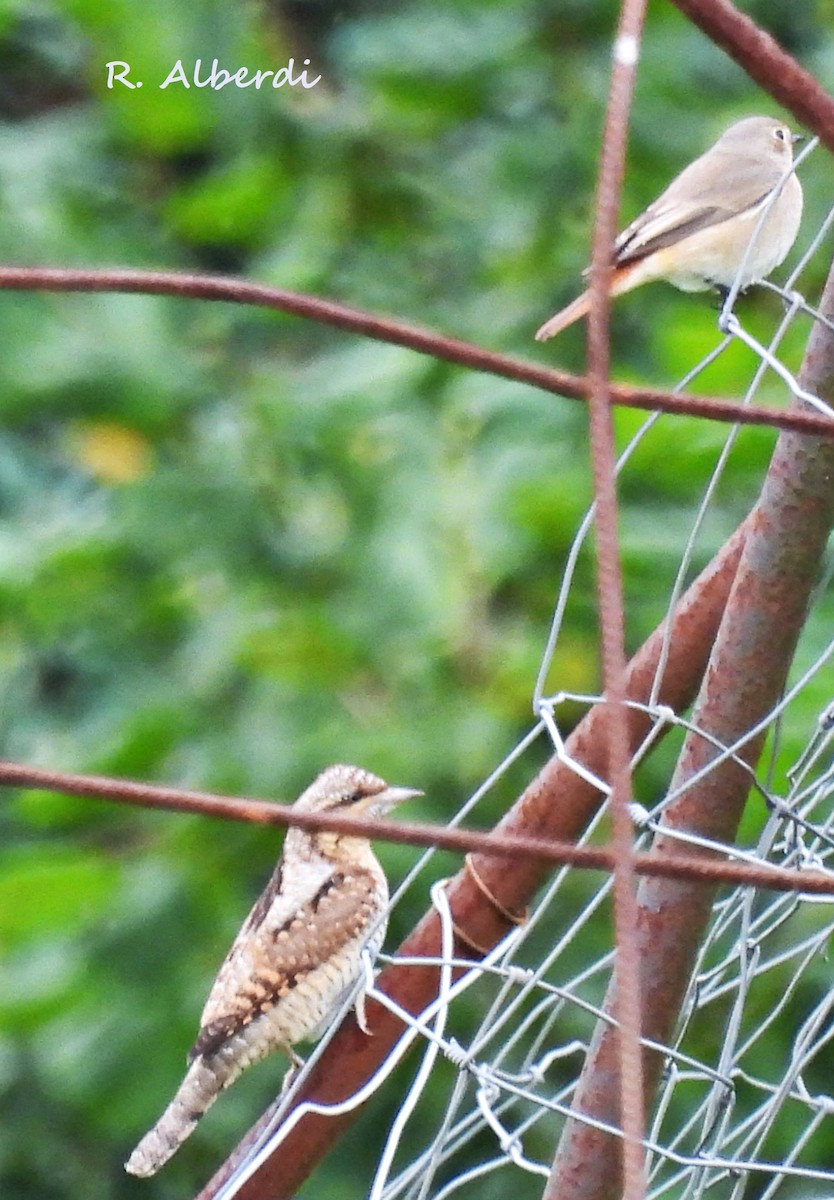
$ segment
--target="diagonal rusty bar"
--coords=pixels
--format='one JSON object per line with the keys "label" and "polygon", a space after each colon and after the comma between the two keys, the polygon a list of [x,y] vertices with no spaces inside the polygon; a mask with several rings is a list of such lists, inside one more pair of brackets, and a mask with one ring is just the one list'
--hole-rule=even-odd
{"label": "diagonal rusty bar", "polygon": [[[782,693],[834,518],[834,448],[825,440],[794,434],[780,435],[759,502],[750,517],[750,529],[692,722],[701,732],[687,736],[670,791],[677,796],[665,813],[663,826],[723,842],[734,841],[750,784],[749,773],[737,762],[726,759],[709,769],[719,754],[715,743],[737,747],[740,759],[755,767],[765,735],[754,731],[765,720]],[[716,887],[668,879],[646,878],[640,883],[638,939],[642,970],[643,1036],[664,1043],[671,1037],[710,911]],[[545,1197],[554,1200],[613,1200],[621,1195],[621,1141],[575,1118],[566,1125]],[[618,1127],[618,1040],[610,1025],[600,1021],[573,1102],[574,1111]],[[802,386],[834,401],[834,335],[818,321],[813,328],[800,375]],[[660,1054],[648,1053],[644,1056],[646,1101],[652,1098],[663,1063]],[[824,291],[821,312],[830,319],[834,316],[834,267]],[[682,852],[681,843],[661,835],[653,852],[659,856]],[[615,1012],[617,986],[611,983],[605,1011]],[[692,848],[691,855],[713,858],[713,854]]]}
{"label": "diagonal rusty bar", "polygon": [[[276,288],[233,277],[123,268],[106,270],[70,268],[14,267],[0,265],[0,290],[141,294],[259,306],[316,321],[340,330],[397,345],[440,360],[522,383],[564,398],[581,401],[589,394],[587,377],[502,354],[465,341],[311,295]],[[684,415],[737,424],[804,429],[834,438],[834,425],[829,418],[812,412],[786,413],[711,396],[682,395],[655,388],[611,383],[611,403],[647,411]]]}
{"label": "diagonal rusty bar", "polygon": [[675,5],[716,44],[727,52],[763,90],[815,132],[829,149],[834,151],[834,100],[828,91],[764,30],[728,0],[671,0]]}
{"label": "diagonal rusty bar", "polygon": [[[695,697],[735,573],[747,531],[745,521],[682,597],[672,620],[670,653],[664,669],[659,701],[677,711],[686,710]],[[473,947],[493,947],[512,925],[506,914],[524,909],[551,868],[540,860],[517,860],[509,871],[501,858],[477,853],[449,884],[448,894],[456,926],[462,936],[457,952],[473,957]],[[495,829],[500,834],[576,840],[597,811],[603,797],[560,758],[551,759]],[[347,1019],[319,1061],[302,1098],[331,1104],[352,1095],[376,1070],[402,1032],[402,1024],[389,1013],[369,1003],[367,1017],[374,1036],[363,1035],[352,1018]],[[280,1200],[293,1194],[354,1118],[351,1114],[337,1118],[307,1115],[237,1194],[241,1200]],[[437,972],[434,968],[392,965],[382,972],[377,984],[409,1012],[419,1013],[437,994]],[[566,741],[566,753],[600,777],[606,773],[608,761],[605,705],[595,705]],[[648,702],[666,638],[665,625],[658,627],[629,664],[626,685],[627,696],[639,702]],[[402,956],[437,956],[440,951],[440,927],[436,914],[430,910],[398,950]],[[199,1200],[210,1200],[255,1139],[258,1124],[199,1195]],[[636,748],[650,731],[650,720],[643,712],[628,709],[629,744]]]}

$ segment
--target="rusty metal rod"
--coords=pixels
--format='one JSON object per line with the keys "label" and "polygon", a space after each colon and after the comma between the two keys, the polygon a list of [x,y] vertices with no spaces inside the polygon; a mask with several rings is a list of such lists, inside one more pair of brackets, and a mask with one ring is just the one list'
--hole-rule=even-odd
{"label": "rusty metal rod", "polygon": [[[730,758],[709,769],[719,752],[715,745],[737,746],[739,757],[754,769],[764,741],[764,734],[749,735],[766,719],[782,693],[834,519],[834,446],[822,439],[784,432],[779,438],[759,500],[749,520],[749,533],[692,721],[695,729],[686,739],[670,789],[677,797],[664,812],[663,827],[722,842],[733,843],[750,787],[750,773]],[[642,879],[639,889],[638,945],[642,976],[643,1036],[664,1044],[671,1037],[712,906],[716,886],[654,877]],[[575,1118],[567,1122],[544,1198],[555,1200],[614,1200],[621,1195],[621,1141]],[[619,1052],[616,1031],[600,1020],[573,1100],[573,1110],[619,1127],[618,1089]],[[834,334],[819,322],[813,328],[800,374],[801,386],[834,401]],[[657,1052],[644,1053],[645,1102],[651,1103],[664,1061]],[[680,841],[659,835],[653,851],[659,858],[682,851]],[[834,267],[822,298],[822,313],[834,318]],[[607,1013],[616,1012],[616,982],[611,983],[605,1006]],[[712,860],[715,853],[691,847],[687,853]],[[688,787],[686,782],[703,772],[703,777]]]}

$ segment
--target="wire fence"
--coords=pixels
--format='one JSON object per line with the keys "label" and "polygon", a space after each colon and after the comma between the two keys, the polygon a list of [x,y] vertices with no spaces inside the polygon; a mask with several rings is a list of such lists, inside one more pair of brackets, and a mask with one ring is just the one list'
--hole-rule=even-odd
{"label": "wire fence", "polygon": [[[576,1113],[574,1098],[598,1028],[617,1024],[605,1000],[616,954],[611,935],[612,882],[564,867],[542,888],[524,919],[478,962],[455,953],[461,939],[442,887],[433,891],[444,954],[380,960],[394,967],[434,965],[441,983],[434,1001],[416,1016],[366,979],[368,995],[384,1004],[407,1028],[372,1079],[344,1104],[352,1111],[379,1088],[416,1040],[423,1055],[405,1104],[392,1123],[386,1150],[367,1193],[373,1200],[501,1194],[538,1196],[552,1175],[554,1147],[576,1121],[615,1141],[623,1136],[618,1123]],[[642,1042],[662,1063],[662,1075],[646,1138],[648,1197],[824,1196],[834,1190],[834,1164],[826,1122],[834,1113],[830,1087],[831,993],[825,956],[834,924],[830,900],[796,890],[785,895],[745,886],[727,888],[714,906],[669,1040]],[[741,765],[756,813],[750,842],[735,844],[663,823],[664,813],[689,791],[696,775],[671,785],[653,807],[632,806],[639,848],[649,847],[658,836],[674,842],[680,852],[705,852],[748,864],[827,873],[831,870],[834,720],[828,703],[795,762],[783,763],[789,723],[797,697],[822,678],[834,652],[834,641],[798,651],[796,675],[754,729],[733,742],[719,739],[659,699],[672,641],[659,653],[647,703],[631,702],[645,729],[633,751],[632,766],[637,773],[663,738],[706,740],[713,752],[701,775],[704,782],[727,761]],[[536,725],[456,820],[467,818],[507,766],[547,739],[557,760],[600,797],[610,792],[606,781],[573,756],[560,729],[560,709],[601,705],[601,695],[544,694],[579,562],[593,530],[593,509],[577,529],[559,589],[535,690]],[[805,389],[775,357],[788,326],[809,308],[794,292],[802,271],[818,250],[821,230],[782,290],[787,310],[760,358],[744,401],[752,402],[767,370],[773,368],[803,400]],[[738,447],[738,429],[731,429],[705,481],[669,600],[669,628],[728,459]],[[292,1116],[252,1150],[244,1165],[215,1195],[231,1200],[306,1116],[321,1109],[286,1099]],[[754,344],[735,317],[727,333],[681,385],[687,385],[736,338]],[[652,415],[622,453],[617,467],[622,475],[641,440],[663,434]],[[769,751],[755,768],[740,757],[744,744],[766,732],[770,736]],[[398,1153],[406,1124],[434,1131],[418,1152]],[[598,843],[609,818],[601,805],[583,833],[581,845]],[[399,891],[424,886],[430,851]],[[828,612],[829,599],[820,587],[816,603]],[[556,1195],[574,1195],[564,1181]]]}
{"label": "wire fence", "polygon": [[[623,1135],[618,1121],[576,1111],[576,1094],[600,1030],[617,1028],[606,998],[616,954],[611,936],[612,884],[563,866],[535,898],[523,922],[510,899],[498,897],[470,860],[468,870],[482,896],[509,919],[510,931],[489,948],[456,922],[443,886],[432,890],[442,953],[380,959],[395,971],[432,965],[439,985],[429,1005],[416,1013],[366,978],[365,988],[406,1029],[374,1074],[346,1100],[329,1107],[304,1098],[302,1076],[234,1173],[210,1193],[226,1200],[242,1194],[264,1164],[277,1154],[303,1122],[318,1112],[328,1122],[355,1110],[384,1083],[415,1041],[423,1054],[406,1101],[397,1114],[368,1194],[375,1198],[480,1195],[488,1185],[534,1197],[553,1176],[553,1149],[577,1122],[615,1144]],[[643,1038],[644,1050],[663,1067],[646,1137],[647,1196],[825,1195],[834,1183],[834,1170],[824,1126],[833,1102],[825,1087],[831,1002],[824,957],[833,922],[830,901],[795,890],[779,894],[744,885],[725,890],[713,907],[679,1006],[667,1001],[672,1035],[661,1041]],[[670,783],[654,807],[631,806],[640,848],[663,838],[681,852],[717,855],[756,867],[772,864],[806,873],[829,872],[834,721],[827,703],[796,761],[785,764],[783,746],[803,733],[787,730],[797,697],[816,684],[834,652],[834,641],[798,651],[795,676],[755,723],[733,740],[719,737],[664,695],[664,681],[677,647],[674,618],[726,463],[738,447],[738,428],[729,430],[693,515],[642,700],[631,699],[629,709],[639,720],[639,736],[632,740],[632,768],[638,773],[663,739],[674,738],[680,751],[692,737],[711,749],[705,766]],[[545,737],[561,770],[600,800],[611,792],[603,776],[559,729],[561,708],[584,706],[591,717],[602,709],[602,695],[545,694],[577,570],[594,527],[594,509],[578,527],[561,580],[534,692],[535,725],[452,823],[468,819],[510,763],[533,753]],[[767,370],[775,370],[796,398],[826,413],[829,408],[776,357],[786,331],[801,313],[819,316],[794,290],[834,216],[830,213],[781,290],[787,308],[767,346],[753,340],[734,314],[722,314],[717,346],[680,383],[685,388],[737,338],[756,351],[758,363],[743,403],[753,403]],[[664,818],[699,781],[707,783],[727,762],[739,768],[756,803],[755,835],[741,846]],[[631,457],[644,439],[665,435],[653,414],[619,457],[618,472],[626,478]],[[579,842],[593,846],[610,818],[599,803]],[[408,1123],[434,1133],[418,1151],[400,1152]],[[431,850],[400,889],[425,888]],[[768,734],[769,751],[759,764],[746,761],[744,748]],[[554,1195],[596,1194],[572,1187],[563,1176]],[[616,1087],[603,1076],[607,1108],[616,1110]],[[828,597],[820,587],[815,600],[824,610]],[[446,1095],[438,1109],[438,1080]],[[307,1065],[313,1071],[325,1047]]]}

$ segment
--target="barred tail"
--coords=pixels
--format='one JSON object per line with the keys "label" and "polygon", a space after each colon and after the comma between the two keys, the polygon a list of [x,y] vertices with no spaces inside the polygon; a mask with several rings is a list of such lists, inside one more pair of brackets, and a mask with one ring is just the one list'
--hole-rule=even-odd
{"label": "barred tail", "polygon": [[176,1094],[156,1124],[141,1140],[125,1165],[125,1171],[136,1176],[145,1177],[154,1175],[193,1131],[198,1121],[215,1100],[220,1091],[232,1081],[228,1067],[221,1062],[198,1056],[190,1066]]}

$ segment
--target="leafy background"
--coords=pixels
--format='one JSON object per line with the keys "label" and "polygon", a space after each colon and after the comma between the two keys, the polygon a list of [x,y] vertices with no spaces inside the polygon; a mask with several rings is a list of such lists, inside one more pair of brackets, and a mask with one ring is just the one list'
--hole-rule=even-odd
{"label": "leafy background", "polygon": [[[407,815],[443,822],[529,727],[531,691],[564,558],[591,491],[583,406],[273,313],[152,297],[0,295],[0,755],[34,763],[291,801],[327,762],[356,761],[427,794]],[[0,6],[0,256],[15,264],[160,267],[232,272],[431,326],[496,349],[581,369],[582,330],[540,349],[530,339],[539,322],[574,294],[588,251],[594,180],[616,5],[536,0],[331,4],[306,0],[261,6],[126,0],[4,0]],[[264,1065],[241,1080],[154,1182],[129,1180],[120,1163],[176,1087],[209,979],[276,857],[280,834],[36,793],[5,792],[0,812],[0,1192],[10,1200],[190,1196],[274,1093],[281,1067]],[[630,218],[733,119],[775,107],[669,5],[650,10],[633,120],[623,218]],[[666,418],[637,455],[622,484],[629,644],[635,647],[661,616],[694,508],[726,431],[706,423]],[[670,385],[716,342],[711,303],[658,286],[617,304],[612,345],[618,378]],[[269,69],[293,56],[323,78],[311,90],[158,89],[177,58]],[[549,685],[593,692],[598,686],[593,561],[584,556]],[[744,6],[823,80],[834,58],[831,3],[767,1]],[[752,503],[774,436],[749,429],[743,433],[696,554],[701,564]],[[382,1110],[375,1109],[303,1194],[344,1197],[346,1177],[365,1180]],[[753,365],[741,349],[725,355],[698,383],[702,392],[739,396]],[[824,681],[807,690],[784,737],[789,762],[826,699]],[[820,153],[807,167],[805,239],[822,219],[827,165]],[[543,757],[544,747],[527,756],[478,816],[488,826]],[[745,319],[764,337],[779,318],[778,301],[763,293],[742,300]],[[145,88],[107,91],[105,62],[125,58]],[[407,930],[426,900],[417,894],[394,915],[389,945]],[[402,877],[417,851],[379,847],[391,878]],[[809,654],[831,622],[823,601],[808,634]],[[795,368],[808,327],[798,324],[784,351]],[[813,297],[827,270],[823,253],[802,283]],[[783,405],[784,391],[771,378],[759,398]],[[659,766],[639,781],[648,797],[662,785]],[[624,440],[642,418],[621,412],[617,431]]]}

